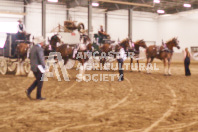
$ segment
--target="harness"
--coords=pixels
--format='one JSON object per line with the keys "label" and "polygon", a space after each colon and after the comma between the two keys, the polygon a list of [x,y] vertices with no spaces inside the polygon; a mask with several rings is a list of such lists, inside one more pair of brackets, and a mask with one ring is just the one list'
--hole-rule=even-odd
{"label": "harness", "polygon": [[161,51],[160,48],[162,46],[156,46],[157,48],[157,55],[158,55],[162,52],[173,53],[174,51],[169,49],[166,47],[164,47]]}

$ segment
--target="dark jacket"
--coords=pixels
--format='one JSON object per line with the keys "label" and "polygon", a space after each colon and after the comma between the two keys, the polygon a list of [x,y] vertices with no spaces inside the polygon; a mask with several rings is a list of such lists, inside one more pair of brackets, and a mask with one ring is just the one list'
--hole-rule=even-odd
{"label": "dark jacket", "polygon": [[30,59],[31,69],[33,72],[37,72],[38,70],[38,65],[42,65],[45,69],[45,67],[44,52],[42,48],[38,45],[35,45],[31,48],[30,53]]}

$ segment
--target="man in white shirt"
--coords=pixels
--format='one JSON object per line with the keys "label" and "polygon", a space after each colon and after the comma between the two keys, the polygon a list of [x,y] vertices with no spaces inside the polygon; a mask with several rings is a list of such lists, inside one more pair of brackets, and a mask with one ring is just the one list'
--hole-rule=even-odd
{"label": "man in white shirt", "polygon": [[23,24],[21,19],[18,20],[19,23],[17,27],[18,28],[17,39],[20,40],[25,40],[25,33],[26,35],[25,29],[25,25]]}
{"label": "man in white shirt", "polygon": [[124,60],[126,60],[126,56],[124,48],[123,49],[122,45],[120,45],[119,55],[117,55],[118,66],[119,70],[119,77],[118,81],[123,81],[124,79],[124,75],[123,68],[122,68]]}

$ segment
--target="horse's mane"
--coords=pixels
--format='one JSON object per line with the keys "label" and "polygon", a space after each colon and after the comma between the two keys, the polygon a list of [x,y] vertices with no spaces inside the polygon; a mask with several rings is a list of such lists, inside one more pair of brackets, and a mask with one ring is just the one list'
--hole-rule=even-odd
{"label": "horse's mane", "polygon": [[139,42],[144,41],[142,38],[141,40],[137,40],[134,44],[138,44]]}
{"label": "horse's mane", "polygon": [[58,34],[54,34],[51,38],[52,39],[58,38]]}
{"label": "horse's mane", "polygon": [[168,44],[173,41],[178,39],[175,37],[171,39],[167,41],[166,40],[166,44]]}
{"label": "horse's mane", "polygon": [[127,38],[123,40],[119,43],[122,44],[128,41],[130,39]]}

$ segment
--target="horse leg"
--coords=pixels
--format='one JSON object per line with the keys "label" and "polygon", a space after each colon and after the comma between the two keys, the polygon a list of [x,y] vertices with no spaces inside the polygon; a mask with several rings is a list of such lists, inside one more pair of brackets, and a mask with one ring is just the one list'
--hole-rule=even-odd
{"label": "horse leg", "polygon": [[87,62],[86,61],[83,65],[83,74],[82,72],[83,76],[82,77],[84,78],[82,78],[85,82],[86,79],[85,75],[85,71],[87,66]]}
{"label": "horse leg", "polygon": [[133,59],[134,58],[131,58],[130,63],[130,69],[132,73],[132,71]]}
{"label": "horse leg", "polygon": [[68,58],[64,58],[64,65],[66,65],[69,59]]}
{"label": "horse leg", "polygon": [[171,75],[170,65],[171,61],[171,59],[168,59],[168,75]]}
{"label": "horse leg", "polygon": [[149,56],[148,58],[147,56],[147,63],[146,61],[147,71],[148,75],[149,73],[149,71],[148,64],[150,60]]}
{"label": "horse leg", "polygon": [[103,58],[100,58],[100,68],[102,63],[102,68],[103,66]]}
{"label": "horse leg", "polygon": [[166,57],[164,60],[164,75],[167,75],[167,71],[166,73],[167,70],[166,69]]}
{"label": "horse leg", "polygon": [[[152,57],[147,57],[147,64],[146,62],[147,69],[147,73],[150,74],[151,73],[150,70],[149,65],[153,62],[154,58]],[[138,70],[139,68],[139,62],[138,64]]]}
{"label": "horse leg", "polygon": [[[70,58],[64,58],[64,65],[66,65],[69,59]],[[65,66],[67,77],[70,78],[71,78],[70,74],[68,73],[66,68]]]}
{"label": "horse leg", "polygon": [[139,60],[137,60],[138,68],[138,72],[141,72],[139,68]]}
{"label": "horse leg", "polygon": [[[153,62],[154,58],[155,57],[151,57],[149,64],[150,63],[151,64]],[[151,73],[150,71],[149,73]]]}
{"label": "horse leg", "polygon": [[85,73],[85,69],[83,64],[81,62],[82,66],[81,64],[79,70],[78,78],[82,80],[85,80],[84,73]]}

